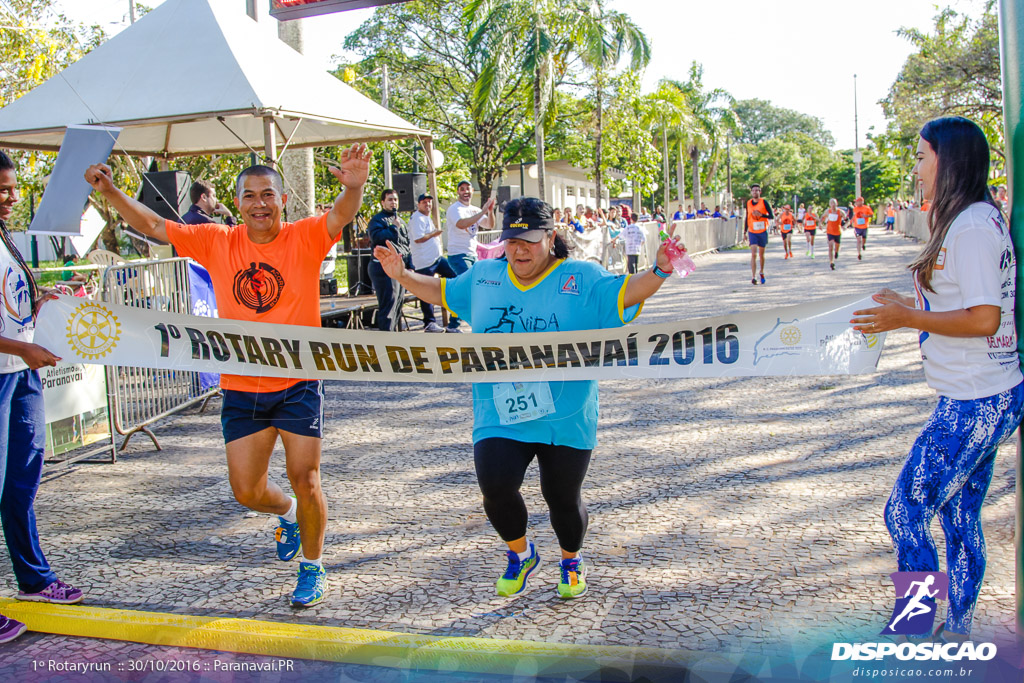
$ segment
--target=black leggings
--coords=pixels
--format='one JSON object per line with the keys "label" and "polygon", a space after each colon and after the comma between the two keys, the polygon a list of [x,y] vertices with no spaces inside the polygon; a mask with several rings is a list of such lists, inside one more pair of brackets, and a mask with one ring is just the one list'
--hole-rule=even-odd
{"label": "black leggings", "polygon": [[527,531],[528,515],[525,503],[519,491],[527,469],[536,455],[538,462],[542,495],[549,506],[551,522],[562,549],[568,552],[578,552],[582,546],[588,523],[588,515],[580,494],[582,485],[588,469],[592,451],[563,446],[522,442],[510,439],[494,437],[480,440],[474,444],[475,467],[487,517],[503,540],[508,542],[524,537]]}

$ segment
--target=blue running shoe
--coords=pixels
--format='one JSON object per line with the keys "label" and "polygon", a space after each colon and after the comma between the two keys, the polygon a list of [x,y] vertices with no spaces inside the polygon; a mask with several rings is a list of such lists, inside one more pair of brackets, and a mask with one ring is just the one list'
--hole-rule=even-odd
{"label": "blue running shoe", "polygon": [[297,607],[311,607],[323,601],[327,587],[325,569],[314,564],[301,561],[299,568],[297,586],[292,595],[291,604]]}
{"label": "blue running shoe", "polygon": [[496,591],[499,596],[508,597],[523,591],[530,575],[539,565],[540,557],[531,541],[529,545],[530,554],[526,559],[521,561],[517,553],[511,550],[507,551],[508,565],[503,575],[496,581]]}
{"label": "blue running shoe", "polygon": [[275,537],[277,544],[277,554],[280,561],[289,561],[297,555],[301,547],[299,527],[298,523],[293,523],[289,522],[282,517],[279,517],[279,525],[275,531]]}

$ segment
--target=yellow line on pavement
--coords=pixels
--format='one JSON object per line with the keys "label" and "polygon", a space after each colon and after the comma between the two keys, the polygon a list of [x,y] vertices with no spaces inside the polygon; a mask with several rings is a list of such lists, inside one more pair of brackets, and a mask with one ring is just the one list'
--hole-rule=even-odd
{"label": "yellow line on pavement", "polygon": [[[641,675],[654,679],[670,676],[680,677],[686,670],[697,669],[702,672],[735,670],[725,659],[713,655],[677,650],[616,646],[583,645],[468,637],[447,637],[365,629],[113,609],[76,605],[68,606],[0,599],[0,614],[25,622],[30,630],[63,635],[128,641],[162,646],[205,649],[276,657],[328,661],[395,668],[532,676],[575,676],[580,678],[598,675],[635,679]],[[588,624],[576,622],[580,632],[587,630]]]}

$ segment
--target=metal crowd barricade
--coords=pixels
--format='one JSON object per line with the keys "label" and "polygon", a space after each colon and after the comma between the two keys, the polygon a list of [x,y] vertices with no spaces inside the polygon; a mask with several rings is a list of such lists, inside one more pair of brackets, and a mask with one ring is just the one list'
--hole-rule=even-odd
{"label": "metal crowd barricade", "polygon": [[[124,451],[131,437],[140,431],[149,436],[157,450],[161,450],[160,443],[150,427],[155,422],[199,403],[204,410],[209,399],[220,391],[216,388],[202,392],[199,373],[176,370],[165,370],[120,366],[107,366],[108,396],[112,422],[117,433],[125,437],[119,450]],[[192,311],[187,257],[149,261],[138,261],[110,266],[103,271],[100,289],[101,300],[109,303],[191,315]]]}

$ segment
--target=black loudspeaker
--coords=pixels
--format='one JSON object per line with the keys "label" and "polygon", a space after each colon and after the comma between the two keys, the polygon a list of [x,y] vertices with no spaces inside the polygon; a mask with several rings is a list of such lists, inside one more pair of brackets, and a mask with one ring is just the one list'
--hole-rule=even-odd
{"label": "black loudspeaker", "polygon": [[513,199],[521,196],[521,186],[511,185],[509,186],[498,186],[496,189],[496,204],[499,211],[504,212],[505,204]]}
{"label": "black loudspeaker", "polygon": [[162,217],[174,221],[180,221],[182,215],[188,211],[191,205],[190,192],[192,180],[189,174],[183,171],[144,172],[141,192],[138,197],[139,201]]}
{"label": "black loudspeaker", "polygon": [[426,174],[420,173],[393,174],[393,187],[398,193],[399,200],[398,211],[403,212],[411,212],[417,210],[417,199],[419,195],[427,192],[427,178]]}

